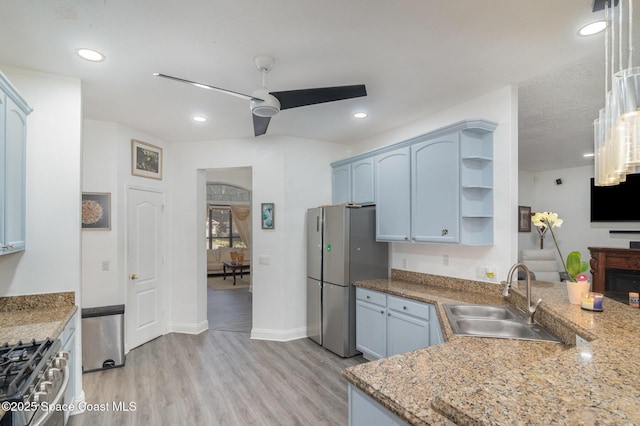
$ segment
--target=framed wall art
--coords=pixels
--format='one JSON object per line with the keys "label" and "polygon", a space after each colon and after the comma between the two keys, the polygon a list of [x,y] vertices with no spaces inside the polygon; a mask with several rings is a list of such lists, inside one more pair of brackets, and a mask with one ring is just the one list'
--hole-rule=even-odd
{"label": "framed wall art", "polygon": [[531,207],[527,206],[518,206],[518,232],[531,232]]}
{"label": "framed wall art", "polygon": [[261,203],[261,217],[262,229],[274,229],[274,203]]}
{"label": "framed wall art", "polygon": [[111,230],[110,193],[91,193],[87,192],[82,194],[82,229],[105,230]]}
{"label": "framed wall art", "polygon": [[162,155],[162,148],[140,141],[132,139],[131,143],[132,151],[132,175],[162,180],[162,164],[163,160]]}

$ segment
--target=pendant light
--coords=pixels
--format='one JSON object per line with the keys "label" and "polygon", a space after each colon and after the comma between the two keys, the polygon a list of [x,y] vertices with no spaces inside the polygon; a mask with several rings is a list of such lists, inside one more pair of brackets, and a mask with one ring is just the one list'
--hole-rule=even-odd
{"label": "pendant light", "polygon": [[[597,186],[605,186],[616,185],[625,181],[627,174],[637,173],[640,165],[640,67],[633,67],[633,0],[628,0],[626,11],[623,7],[624,0],[620,0],[617,10],[607,2],[605,8],[605,20],[607,24],[605,33],[605,107],[600,111],[599,116],[594,122],[594,181]],[[623,17],[626,12],[628,21],[627,25],[628,67],[623,69],[624,22]],[[619,36],[616,42],[616,24]],[[616,72],[616,47],[618,64]]]}

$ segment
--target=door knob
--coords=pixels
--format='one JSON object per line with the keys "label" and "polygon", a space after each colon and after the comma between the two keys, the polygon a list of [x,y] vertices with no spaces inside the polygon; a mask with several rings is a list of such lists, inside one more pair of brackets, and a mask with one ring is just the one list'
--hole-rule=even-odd
{"label": "door knob", "polygon": [[131,274],[130,277],[131,280],[135,280],[138,279],[137,275],[135,274]]}

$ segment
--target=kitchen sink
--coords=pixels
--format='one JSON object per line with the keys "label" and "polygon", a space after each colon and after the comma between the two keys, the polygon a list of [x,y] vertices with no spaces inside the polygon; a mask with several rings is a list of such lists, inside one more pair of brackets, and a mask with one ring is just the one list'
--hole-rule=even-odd
{"label": "kitchen sink", "polygon": [[558,339],[553,336],[538,324],[527,324],[525,314],[516,308],[507,306],[475,305],[459,305],[443,304],[444,308],[450,324],[455,335],[466,336],[529,340],[539,340],[559,343]]}
{"label": "kitchen sink", "polygon": [[508,307],[502,306],[478,305],[444,305],[449,307],[451,314],[457,317],[468,317],[492,319],[511,319],[517,317]]}

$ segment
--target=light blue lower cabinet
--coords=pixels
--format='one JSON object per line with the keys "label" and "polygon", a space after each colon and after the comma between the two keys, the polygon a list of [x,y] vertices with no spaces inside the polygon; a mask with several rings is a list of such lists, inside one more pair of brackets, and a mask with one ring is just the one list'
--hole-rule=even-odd
{"label": "light blue lower cabinet", "polygon": [[418,318],[395,311],[389,309],[387,316],[387,356],[404,353],[429,346],[429,322],[423,319]]}
{"label": "light blue lower cabinet", "polygon": [[381,306],[373,303],[361,300],[356,300],[356,349],[363,353],[367,359],[377,359],[386,357],[386,323],[385,306]]}
{"label": "light blue lower cabinet", "polygon": [[358,287],[356,291],[356,347],[368,359],[377,359],[407,352],[440,343],[443,339],[434,305],[419,302]]}
{"label": "light blue lower cabinet", "polygon": [[353,385],[349,383],[349,426],[405,426],[409,424]]}

